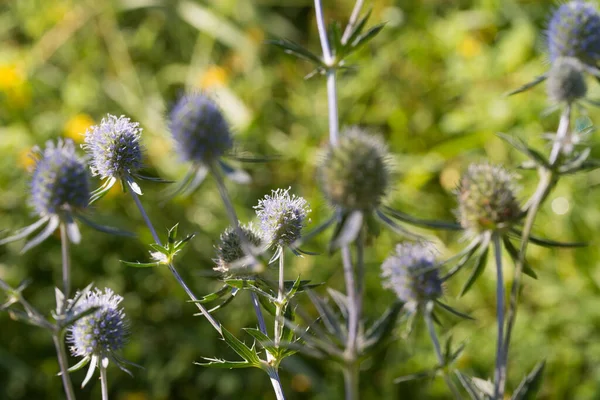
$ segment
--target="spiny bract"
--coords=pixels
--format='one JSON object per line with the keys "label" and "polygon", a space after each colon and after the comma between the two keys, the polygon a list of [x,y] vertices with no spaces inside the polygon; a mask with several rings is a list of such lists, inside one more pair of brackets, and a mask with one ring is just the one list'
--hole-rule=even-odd
{"label": "spiny bract", "polygon": [[600,15],[593,3],[576,0],[562,4],[552,16],[546,32],[549,55],[551,61],[553,62],[560,57],[575,57],[587,65],[595,66],[600,59]]}
{"label": "spiny bract", "polygon": [[301,231],[305,223],[306,218],[310,210],[307,202],[304,198],[293,195],[289,195],[290,188],[273,190],[271,195],[266,195],[263,199],[259,200],[259,204],[254,207],[257,215],[260,221],[260,228],[266,241],[272,245],[285,246],[290,246],[301,237]]}
{"label": "spiny bract", "polygon": [[86,208],[89,204],[90,194],[88,178],[85,161],[75,154],[75,144],[70,140],[63,141],[59,140],[56,144],[50,141],[46,142],[46,147],[43,151],[38,149],[35,152],[37,159],[31,182],[31,203],[37,213],[41,216],[56,215],[64,211]]}
{"label": "spiny bract", "polygon": [[502,167],[485,164],[471,164],[461,179],[460,184],[456,191],[457,198],[459,206],[457,212],[460,222],[463,228],[475,234],[487,231],[499,231],[509,228],[521,215],[521,209],[515,194],[514,176]]}
{"label": "spiny bract", "polygon": [[[242,277],[256,275],[256,271],[246,267],[246,264],[242,261],[246,255],[242,246],[242,242],[235,228],[229,227],[221,234],[219,243],[216,247],[216,257],[214,260],[216,264],[214,270],[222,274],[227,277],[233,276],[238,277]],[[262,247],[262,240],[260,235],[251,224],[240,227],[249,245],[254,249]]]}
{"label": "spiny bract", "polygon": [[217,159],[232,147],[233,143],[230,128],[218,106],[207,96],[197,93],[184,96],[176,103],[170,114],[169,127],[175,141],[175,148],[183,161],[207,164]]}
{"label": "spiny bract", "polygon": [[143,151],[139,142],[142,130],[137,122],[133,122],[125,116],[118,117],[108,114],[99,125],[93,126],[86,131],[84,148],[91,158],[90,167],[93,175],[99,175],[103,178],[116,178],[120,179],[136,173],[142,166]]}
{"label": "spiny bract", "polygon": [[422,243],[403,243],[397,245],[394,252],[382,263],[382,270],[383,286],[394,291],[399,299],[404,302],[411,308],[428,300],[433,300],[441,296],[443,292],[442,285],[438,270],[435,266],[435,250],[430,244]]}
{"label": "spiny bract", "polygon": [[368,134],[359,128],[353,127],[342,132],[337,146],[330,147],[318,168],[318,179],[323,193],[332,205],[348,210],[371,210],[377,208],[388,191],[390,184],[390,171],[386,146],[379,138]]}

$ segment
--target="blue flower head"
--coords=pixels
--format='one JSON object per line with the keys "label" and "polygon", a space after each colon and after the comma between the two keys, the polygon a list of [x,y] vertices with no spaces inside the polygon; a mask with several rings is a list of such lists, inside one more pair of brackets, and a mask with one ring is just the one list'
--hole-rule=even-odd
{"label": "blue flower head", "polygon": [[58,215],[65,211],[86,209],[89,204],[90,196],[89,185],[85,162],[76,155],[74,143],[70,140],[59,141],[55,143],[48,141],[44,150],[36,150],[37,159],[31,182],[31,203],[37,213],[42,217]]}
{"label": "blue flower head", "polygon": [[410,308],[414,309],[419,304],[429,300],[434,300],[441,296],[443,292],[442,285],[438,270],[435,266],[435,251],[432,245],[423,243],[403,243],[397,245],[394,253],[387,258],[381,266],[382,270],[383,286],[394,291],[399,299],[404,302]]}
{"label": "blue flower head", "polygon": [[108,114],[99,125],[93,126],[86,131],[84,148],[91,158],[90,167],[93,175],[98,175],[103,179],[108,178],[125,179],[137,173],[142,167],[143,150],[139,142],[142,129],[137,122],[133,122],[125,116],[118,117]]}
{"label": "blue flower head", "polygon": [[306,221],[307,214],[311,211],[306,200],[295,195],[289,195],[290,188],[284,190],[280,189],[274,190],[271,195],[266,195],[255,208],[258,217],[260,221],[260,229],[266,241],[272,245],[281,246],[292,246],[301,236],[301,231]]}
{"label": "blue flower head", "polygon": [[176,150],[183,161],[204,164],[208,164],[216,160],[232,147],[233,143],[230,128],[219,108],[209,97],[199,93],[194,93],[182,97],[171,111],[169,127],[174,139]]}
{"label": "blue flower head", "polygon": [[580,0],[574,0],[563,4],[559,7],[552,16],[546,32],[549,55],[551,61],[553,62],[560,57],[573,57],[578,59],[583,63],[595,67],[600,58],[600,16],[594,4]]}
{"label": "blue flower head", "polygon": [[123,360],[118,356],[118,352],[124,347],[129,332],[125,314],[119,305],[123,298],[107,288],[102,291],[96,288],[82,294],[78,292],[74,298],[80,298],[74,306],[73,311],[78,314],[88,311],[93,308],[97,308],[93,312],[79,319],[68,328],[67,341],[69,342],[72,355],[76,357],[84,357],[78,366],[80,368],[89,362],[90,366],[82,386],[86,385],[99,361],[105,368],[109,360],[113,360],[121,367]]}

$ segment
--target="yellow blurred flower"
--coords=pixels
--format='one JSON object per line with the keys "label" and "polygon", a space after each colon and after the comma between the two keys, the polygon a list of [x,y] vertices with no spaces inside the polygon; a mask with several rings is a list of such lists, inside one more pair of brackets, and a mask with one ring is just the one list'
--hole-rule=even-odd
{"label": "yellow blurred flower", "polygon": [[25,106],[29,103],[30,97],[30,93],[25,74],[22,69],[16,64],[13,63],[9,64],[0,65],[0,91],[5,93],[7,98],[7,104],[19,107]]}
{"label": "yellow blurred flower", "polygon": [[19,152],[18,160],[18,164],[21,168],[25,170],[30,171],[32,170],[35,164],[35,160],[32,156],[32,148],[25,148]]}
{"label": "yellow blurred flower", "polygon": [[95,123],[93,119],[89,115],[81,113],[82,114],[77,114],[70,118],[66,123],[64,129],[64,136],[73,139],[77,143],[83,143],[84,139],[84,135],[87,129]]}
{"label": "yellow blurred flower", "polygon": [[221,67],[214,65],[210,65],[204,72],[200,77],[198,82],[198,86],[203,89],[208,89],[212,87],[218,86],[222,86],[226,84],[228,80],[228,74],[226,70]]}
{"label": "yellow blurred flower", "polygon": [[482,48],[480,40],[479,40],[472,35],[466,35],[458,46],[458,51],[463,57],[468,58],[472,58],[480,54]]}

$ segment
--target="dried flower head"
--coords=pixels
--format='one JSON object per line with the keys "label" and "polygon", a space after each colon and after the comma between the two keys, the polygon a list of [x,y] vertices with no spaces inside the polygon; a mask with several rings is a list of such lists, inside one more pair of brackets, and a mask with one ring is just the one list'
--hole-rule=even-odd
{"label": "dried flower head", "polygon": [[98,309],[81,318],[68,328],[67,340],[70,344],[71,354],[76,357],[83,357],[82,364],[90,362],[88,373],[82,386],[86,385],[99,361],[105,368],[109,360],[113,360],[123,369],[121,365],[123,361],[117,354],[125,345],[129,332],[125,314],[119,305],[123,298],[107,288],[102,291],[96,288],[82,294],[77,293],[75,298],[81,297],[75,305],[73,311],[78,314],[88,311],[93,308]]}
{"label": "dried flower head", "polygon": [[460,184],[456,191],[459,206],[457,212],[460,223],[464,229],[476,234],[488,231],[499,231],[509,228],[521,215],[521,209],[516,197],[516,189],[514,183],[514,176],[502,167],[486,164],[471,164],[461,179]]}
{"label": "dried flower head", "polygon": [[[220,236],[219,244],[215,246],[216,250],[216,257],[214,260],[216,264],[214,270],[227,277],[233,276],[238,277],[246,277],[256,275],[257,271],[249,267],[247,263],[244,263],[245,253],[237,230],[232,227],[228,227]],[[260,235],[251,224],[240,227],[248,244],[254,248],[260,248],[262,245],[262,240]]]}
{"label": "dried flower head", "polygon": [[218,106],[208,97],[202,94],[196,93],[183,96],[171,111],[169,127],[175,141],[176,150],[184,161],[207,164],[221,156],[232,147],[233,143],[230,128]]}
{"label": "dried flower head", "polygon": [[302,229],[305,224],[307,215],[311,211],[306,200],[304,198],[289,194],[290,188],[273,190],[271,195],[266,195],[254,208],[260,221],[260,229],[264,238],[271,245],[282,246],[290,246],[300,238]]}
{"label": "dried flower head", "polygon": [[583,63],[594,67],[600,59],[600,15],[593,3],[580,0],[575,0],[563,4],[555,11],[550,20],[546,34],[548,48],[550,59],[553,62],[560,57],[573,57],[578,59]]}
{"label": "dried flower head", "polygon": [[558,57],[553,64],[548,74],[547,87],[547,92],[550,99],[556,103],[571,103],[586,96],[587,88],[582,67],[580,63],[577,59],[570,57]]}
{"label": "dried flower head", "polygon": [[139,142],[142,130],[137,123],[124,116],[117,117],[109,114],[99,124],[88,129],[85,134],[85,142],[82,146],[91,158],[90,167],[93,175],[99,175],[102,179],[109,178],[123,179],[138,172],[142,167],[143,150]]}
{"label": "dried flower head", "polygon": [[36,150],[37,159],[31,182],[31,203],[37,213],[41,216],[57,215],[64,211],[83,209],[89,205],[90,194],[88,178],[85,162],[75,152],[75,146],[71,140],[59,141],[55,143],[48,141],[44,150]]}
{"label": "dried flower head", "polygon": [[372,210],[379,206],[384,196],[388,192],[390,184],[390,171],[386,146],[379,138],[368,134],[359,128],[353,127],[342,132],[337,146],[330,147],[318,168],[318,179],[323,193],[332,205],[349,210]]}
{"label": "dried flower head", "polygon": [[403,243],[396,246],[395,251],[381,265],[382,270],[383,286],[394,291],[399,299],[407,304],[408,307],[414,309],[417,305],[429,300],[434,300],[442,295],[443,291],[438,269],[435,266],[435,250],[430,244],[424,243]]}

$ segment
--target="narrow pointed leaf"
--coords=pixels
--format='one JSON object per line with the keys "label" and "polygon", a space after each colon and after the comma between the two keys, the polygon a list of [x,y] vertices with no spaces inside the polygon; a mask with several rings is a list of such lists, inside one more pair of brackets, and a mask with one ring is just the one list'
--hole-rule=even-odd
{"label": "narrow pointed leaf", "polygon": [[77,213],[79,214],[74,214],[74,217],[82,222],[87,225],[98,231],[109,234],[128,237],[135,237],[136,235],[131,232],[108,226],[101,225],[94,222],[81,214]]}
{"label": "narrow pointed leaf", "polygon": [[346,334],[342,328],[332,308],[324,301],[317,295],[311,291],[306,291],[315,307],[319,313],[327,330],[338,338],[343,343],[346,339]]}
{"label": "narrow pointed leaf", "polygon": [[476,387],[472,382],[471,377],[464,374],[457,370],[456,373],[460,383],[467,392],[472,400],[484,400],[480,394],[478,389]]}
{"label": "narrow pointed leaf", "polygon": [[273,345],[273,340],[263,333],[258,329],[252,328],[244,328],[244,330],[256,340],[264,349],[273,354],[277,352],[277,348]]}
{"label": "narrow pointed leaf", "polygon": [[441,221],[431,220],[427,220],[418,218],[386,206],[384,208],[386,213],[395,218],[399,220],[413,225],[431,229],[437,229],[455,231],[459,231],[463,229],[459,224],[452,222]]}
{"label": "narrow pointed leaf", "polygon": [[366,44],[376,36],[384,27],[386,23],[382,23],[374,26],[367,31],[363,34],[359,35],[351,44],[353,50],[357,49]]}
{"label": "narrow pointed leaf", "polygon": [[151,262],[147,263],[135,262],[130,262],[122,260],[119,261],[126,266],[138,268],[146,268],[159,266],[161,264],[158,262]]}
{"label": "narrow pointed leaf", "polygon": [[542,75],[537,77],[532,81],[508,93],[507,96],[511,96],[515,94],[521,93],[530,89],[547,79],[547,75]]}
{"label": "narrow pointed leaf", "polygon": [[247,368],[256,367],[252,363],[244,361],[229,361],[217,359],[205,358],[208,362],[204,363],[195,362],[194,364],[204,367],[216,368],[229,369],[234,369]]}
{"label": "narrow pointed leaf", "polygon": [[0,245],[3,245],[15,241],[19,240],[24,238],[38,229],[46,222],[48,221],[49,217],[44,217],[32,224],[15,232],[15,234],[9,237],[0,240]]}
{"label": "narrow pointed leaf", "polygon": [[35,237],[28,242],[26,244],[21,251],[21,255],[22,254],[33,248],[41,243],[45,240],[51,235],[55,232],[59,225],[60,221],[59,217],[55,216],[51,217],[47,225],[42,232],[41,232]]}
{"label": "narrow pointed leaf", "polygon": [[434,302],[439,306],[445,310],[458,317],[470,320],[474,320],[476,319],[467,314],[459,311],[452,307],[446,304],[445,304],[438,300]]}
{"label": "narrow pointed leaf", "polygon": [[486,247],[479,255],[476,261],[471,274],[460,292],[460,297],[467,293],[472,286],[480,275],[481,275],[484,270],[487,263],[488,247]]}
{"label": "narrow pointed leaf", "polygon": [[379,319],[375,321],[371,327],[366,331],[365,349],[367,352],[386,343],[391,336],[397,320],[400,313],[403,308],[404,303],[397,301],[389,307]]}
{"label": "narrow pointed leaf", "polygon": [[385,214],[379,210],[376,210],[376,214],[379,218],[384,223],[395,232],[401,235],[414,240],[423,240],[424,238],[417,234],[415,234],[404,228],[398,224]]}
{"label": "narrow pointed leaf", "polygon": [[277,40],[268,40],[267,43],[273,45],[282,49],[286,53],[310,61],[319,66],[326,67],[322,61],[319,57],[308,50],[297,44],[289,40],[285,39],[279,39]]}
{"label": "narrow pointed leaf", "polygon": [[509,144],[517,150],[521,152],[527,156],[539,165],[549,167],[548,161],[542,154],[535,150],[529,147],[521,140],[512,136],[502,133],[498,133],[496,135]]}
{"label": "narrow pointed leaf", "polygon": [[542,382],[545,365],[545,360],[536,365],[533,371],[522,380],[512,397],[511,400],[535,400],[538,392],[540,388]]}
{"label": "narrow pointed leaf", "polygon": [[[517,264],[520,258],[519,252],[512,243],[508,237],[504,237],[503,241],[506,249],[511,257],[514,263]],[[525,258],[523,266],[523,273],[537,280],[537,275]]]}

